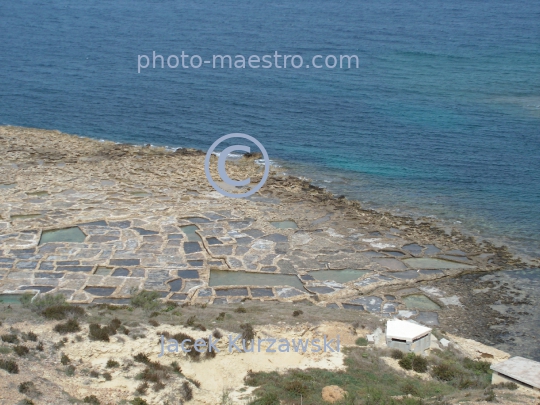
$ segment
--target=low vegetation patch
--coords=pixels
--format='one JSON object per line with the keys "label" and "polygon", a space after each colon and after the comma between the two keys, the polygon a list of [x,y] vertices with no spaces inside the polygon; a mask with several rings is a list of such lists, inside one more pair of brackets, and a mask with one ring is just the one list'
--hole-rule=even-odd
{"label": "low vegetation patch", "polygon": [[98,398],[94,395],[89,395],[91,396],[87,396],[83,399],[83,403],[93,405],[100,405],[101,403]]}
{"label": "low vegetation patch", "polygon": [[188,318],[185,325],[187,327],[191,327],[195,325],[196,317],[197,316],[192,316]]}
{"label": "low vegetation patch", "polygon": [[[321,392],[325,386],[336,385],[340,387],[348,393],[347,399],[339,404],[356,405],[416,405],[427,404],[430,398],[439,397],[457,392],[456,388],[448,384],[438,381],[427,381],[405,377],[391,368],[380,358],[384,352],[377,349],[367,351],[361,348],[350,348],[345,350],[346,356],[345,361],[346,371],[334,371],[321,369],[289,370],[285,373],[273,372],[256,372],[249,371],[245,379],[245,384],[249,386],[258,387],[254,392],[256,398],[249,404],[254,405],[277,405],[282,404],[290,405],[300,403],[300,397],[305,404],[322,404]],[[405,399],[399,400],[394,397],[401,397]],[[409,394],[415,397],[409,399]]]}
{"label": "low vegetation patch", "polygon": [[48,307],[41,311],[41,315],[48,319],[53,320],[63,320],[69,317],[79,317],[84,316],[85,312],[83,308],[66,304],[56,305]]}
{"label": "low vegetation patch", "polygon": [[33,296],[32,294],[24,294],[20,300],[23,306],[30,309],[34,312],[38,313],[44,317],[51,320],[63,320],[69,317],[82,317],[85,313],[83,308],[76,306],[70,305],[65,302],[65,296],[61,294],[48,294],[40,295],[32,300]]}
{"label": "low vegetation patch", "polygon": [[1,336],[1,340],[6,343],[8,343],[15,344],[19,342],[17,335],[13,334],[5,334]]}
{"label": "low vegetation patch", "polygon": [[36,342],[38,338],[38,336],[33,332],[29,332],[27,333],[23,333],[22,336],[21,336],[24,341],[29,341]]}
{"label": "low vegetation patch", "polygon": [[112,359],[109,359],[106,364],[106,367],[109,368],[116,368],[120,366],[120,364],[119,362]]}
{"label": "low vegetation patch", "polygon": [[79,324],[77,320],[75,319],[70,319],[63,323],[58,324],[54,327],[54,331],[61,334],[74,333],[79,332],[81,329]]}
{"label": "low vegetation patch", "polygon": [[92,322],[89,326],[89,337],[91,340],[109,342],[110,340],[109,335],[113,335],[117,332],[108,326],[103,326]]}
{"label": "low vegetation patch", "polygon": [[70,364],[71,362],[70,358],[65,354],[62,354],[61,357],[61,364],[66,365]]}
{"label": "low vegetation patch", "polygon": [[189,400],[193,399],[193,390],[190,385],[187,381],[184,381],[182,385],[183,394],[184,398],[187,401],[191,401]]}
{"label": "low vegetation patch", "polygon": [[135,397],[130,403],[132,405],[148,405],[148,403],[143,399],[139,397]]}
{"label": "low vegetation patch", "polygon": [[398,360],[402,359],[403,358],[405,354],[401,350],[397,349],[392,349],[391,353],[390,354],[391,358]]}
{"label": "low vegetation patch", "polygon": [[136,389],[136,393],[137,393],[140,395],[146,395],[147,391],[149,387],[148,383],[146,382],[144,382],[140,384],[139,385]]}
{"label": "low vegetation patch", "polygon": [[414,353],[406,353],[408,354],[403,354],[398,363],[403,368],[407,370],[413,370],[420,373],[423,373],[427,371],[428,362],[426,358],[422,356],[418,355]]}
{"label": "low vegetation patch", "polygon": [[368,345],[368,341],[367,339],[363,337],[360,337],[356,339],[355,343],[359,346],[366,346]]}
{"label": "low vegetation patch", "polygon": [[493,388],[498,389],[518,390],[518,386],[516,383],[512,382],[502,382],[504,383],[499,383],[492,386]]}
{"label": "low vegetation patch", "polygon": [[249,323],[244,323],[246,324],[241,324],[240,327],[242,330],[242,334],[241,338],[245,340],[247,345],[248,340],[249,341],[250,341],[255,338],[255,332],[252,325]]}
{"label": "low vegetation patch", "polygon": [[147,354],[143,353],[139,353],[135,355],[134,358],[135,361],[140,363],[147,364],[151,361],[150,360]]}
{"label": "low vegetation patch", "polygon": [[42,394],[41,393],[32,381],[25,381],[27,382],[20,383],[18,387],[18,391],[23,394],[33,398],[38,397]]}
{"label": "low vegetation patch", "polygon": [[22,357],[28,354],[29,352],[29,351],[28,347],[22,345],[18,345],[14,347],[13,350],[19,357]]}
{"label": "low vegetation patch", "polygon": [[71,377],[75,375],[75,373],[76,369],[74,365],[68,365],[65,370],[65,374],[69,377]]}
{"label": "low vegetation patch", "polygon": [[158,292],[154,291],[147,291],[143,290],[134,295],[131,300],[131,305],[135,308],[140,308],[147,312],[152,312],[161,309],[163,304],[159,300],[160,296]]}

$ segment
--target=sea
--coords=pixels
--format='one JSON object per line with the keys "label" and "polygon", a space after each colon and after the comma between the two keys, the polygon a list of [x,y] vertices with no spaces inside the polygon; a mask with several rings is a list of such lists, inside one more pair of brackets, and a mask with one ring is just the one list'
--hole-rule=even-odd
{"label": "sea", "polygon": [[[533,257],[540,257],[540,2],[531,0],[381,1],[285,0],[221,2],[213,0],[184,1],[166,0],[116,0],[111,2],[64,0],[21,0],[0,2],[0,124],[37,127],[119,142],[208,149],[217,138],[230,133],[246,133],[258,139],[284,172],[305,177],[335,193],[361,201],[365,207],[386,210],[402,215],[429,216]],[[301,55],[305,63],[301,68],[222,68],[203,63],[200,68],[180,66],[172,69],[166,62],[171,55],[179,56],[183,53],[211,61],[214,55],[289,55]],[[356,55],[359,63],[338,68],[305,68],[315,55],[329,56]],[[146,54],[151,62],[147,68],[137,68]],[[164,69],[159,58],[153,68],[153,53],[164,56]]]}

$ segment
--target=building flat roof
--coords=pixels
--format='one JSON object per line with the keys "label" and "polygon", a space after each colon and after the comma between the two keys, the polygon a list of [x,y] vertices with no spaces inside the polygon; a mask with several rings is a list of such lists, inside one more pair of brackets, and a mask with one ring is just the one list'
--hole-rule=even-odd
{"label": "building flat roof", "polygon": [[505,361],[491,366],[492,370],[505,375],[519,381],[532,386],[536,388],[540,388],[540,363],[532,360],[527,359],[522,357],[516,356]]}
{"label": "building flat roof", "polygon": [[387,323],[386,334],[387,338],[392,338],[405,340],[410,341],[423,336],[430,332],[431,332],[431,328],[425,327],[412,322],[400,320],[389,320]]}

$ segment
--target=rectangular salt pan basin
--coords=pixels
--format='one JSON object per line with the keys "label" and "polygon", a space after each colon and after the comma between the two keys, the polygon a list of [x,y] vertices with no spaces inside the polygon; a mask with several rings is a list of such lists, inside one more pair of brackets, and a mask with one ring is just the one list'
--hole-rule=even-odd
{"label": "rectangular salt pan basin", "polygon": [[76,227],[62,229],[45,231],[42,233],[39,245],[46,243],[55,242],[62,242],[81,243],[85,241],[86,235],[77,227]]}
{"label": "rectangular salt pan basin", "polygon": [[303,285],[299,279],[295,275],[269,274],[254,273],[239,271],[235,272],[235,271],[211,270],[209,284],[210,287],[226,286],[288,286],[295,287],[303,291],[304,291]]}

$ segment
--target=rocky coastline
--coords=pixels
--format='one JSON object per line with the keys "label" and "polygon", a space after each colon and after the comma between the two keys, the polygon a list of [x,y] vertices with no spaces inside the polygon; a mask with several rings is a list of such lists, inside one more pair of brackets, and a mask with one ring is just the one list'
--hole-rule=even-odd
{"label": "rocky coastline", "polygon": [[[0,167],[0,294],[20,294],[26,292],[64,294],[69,302],[77,304],[106,303],[125,304],[136,290],[156,290],[164,300],[193,305],[233,304],[249,300],[260,301],[307,302],[320,307],[360,311],[387,317],[411,319],[490,344],[501,343],[496,325],[511,325],[518,318],[492,310],[493,303],[528,304],[527,299],[501,289],[493,289],[493,281],[481,281],[482,276],[503,270],[527,268],[527,264],[502,247],[464,235],[458,231],[442,229],[434,219],[401,217],[362,208],[358,202],[335,196],[309,182],[273,171],[261,191],[249,199],[227,199],[213,190],[204,176],[204,152],[191,149],[169,150],[165,148],[119,144],[45,130],[5,126],[0,128],[0,147],[3,157]],[[261,170],[250,157],[227,164],[231,177],[258,179]],[[211,286],[211,271],[246,272],[246,284]],[[83,234],[83,240],[43,242],[47,231],[78,228]],[[359,278],[342,281],[317,277],[318,272],[358,270]],[[295,277],[295,287],[268,279],[273,276]],[[263,275],[265,281],[250,284],[250,275]],[[407,296],[421,300],[407,304]]]}

